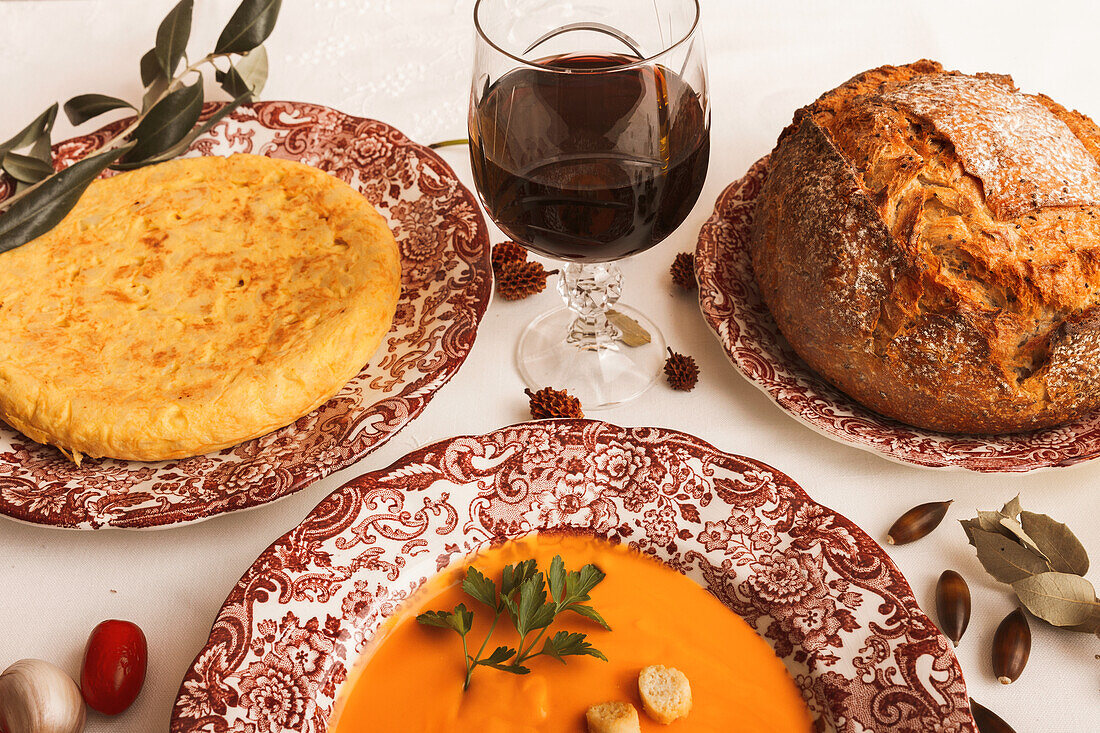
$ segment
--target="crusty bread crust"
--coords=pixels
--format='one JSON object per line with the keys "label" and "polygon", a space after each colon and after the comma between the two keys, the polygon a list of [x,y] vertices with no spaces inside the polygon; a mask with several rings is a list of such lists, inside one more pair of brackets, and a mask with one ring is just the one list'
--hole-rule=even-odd
{"label": "crusty bread crust", "polygon": [[1056,425],[1099,407],[1100,398],[1100,128],[1084,115],[1066,110],[1048,97],[1021,94],[1007,76],[948,73],[932,61],[866,71],[797,112],[769,160],[768,178],[760,195],[751,243],[753,265],[763,297],[786,338],[809,365],[856,400],[885,415],[924,428],[953,433],[1005,433]]}

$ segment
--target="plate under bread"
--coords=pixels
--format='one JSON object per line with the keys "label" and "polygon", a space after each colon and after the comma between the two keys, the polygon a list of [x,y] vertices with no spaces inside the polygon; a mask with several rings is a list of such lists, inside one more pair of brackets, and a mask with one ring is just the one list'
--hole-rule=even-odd
{"label": "plate under bread", "polygon": [[[475,199],[441,158],[385,123],[348,115],[320,105],[267,100],[241,107],[196,140],[184,157],[249,153],[302,162],[342,179],[369,199],[393,228],[402,259],[402,293],[391,330],[364,369],[326,404],[283,429],[215,453],[186,459],[149,463],[90,458],[77,467],[53,447],[40,445],[0,422],[0,514],[39,525],[83,529],[110,527],[149,528],[187,523],[276,501],[356,461],[385,442],[422,411],[437,390],[449,380],[465,360],[491,295],[488,231]],[[126,125],[123,119],[95,132],[54,145],[54,160],[63,165],[96,148]],[[0,177],[0,200],[12,194],[12,180]],[[208,103],[203,114],[211,115],[221,105]]]}
{"label": "plate under bread", "polygon": [[1056,427],[1025,433],[1002,435],[948,435],[906,425],[865,408],[828,383],[801,360],[779,330],[760,295],[753,275],[749,243],[756,200],[767,174],[767,157],[754,164],[744,177],[730,184],[720,196],[712,216],[700,231],[695,259],[701,309],[707,322],[735,366],[747,380],[771,398],[785,412],[822,435],[898,462],[931,468],[952,468],[983,472],[1022,472],[1073,465],[1100,455],[1100,412]]}
{"label": "plate under bread", "polygon": [[817,731],[864,730],[975,731],[962,674],[950,643],[919,608],[908,584],[880,546],[846,518],[815,502],[787,476],[756,460],[725,453],[690,435],[660,428],[623,428],[597,421],[555,420],[520,424],[481,436],[456,437],[415,451],[385,469],[358,477],[331,494],[298,526],[269,546],[233,588],[180,686],[169,729],[174,733],[218,730],[323,732],[340,688],[373,633],[428,577],[487,543],[549,529],[585,532],[609,541],[625,543],[691,577],[749,622],[785,662],[815,718]]}

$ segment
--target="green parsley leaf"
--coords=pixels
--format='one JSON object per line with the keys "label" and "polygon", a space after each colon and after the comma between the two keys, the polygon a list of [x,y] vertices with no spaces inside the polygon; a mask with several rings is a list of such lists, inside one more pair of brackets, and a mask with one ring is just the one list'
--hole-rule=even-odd
{"label": "green parsley leaf", "polygon": [[567,574],[564,565],[564,561],[560,555],[556,555],[553,560],[547,576],[549,591],[551,596],[556,603],[561,603],[564,590],[566,586]]}
{"label": "green parsley leaf", "polygon": [[586,641],[586,635],[579,633],[572,633],[564,631],[559,631],[552,637],[545,640],[541,653],[556,658],[564,664],[566,656],[591,656],[607,662],[605,655]]}
{"label": "green parsley leaf", "polygon": [[597,623],[606,630],[610,631],[611,628],[599,612],[590,606],[581,604],[572,604],[562,609],[560,612],[574,612]]}
{"label": "green parsley leaf", "polygon": [[481,603],[495,609],[499,608],[496,593],[495,583],[471,565],[467,570],[467,574],[461,585],[462,589],[465,593]]}
{"label": "green parsley leaf", "polygon": [[520,586],[524,582],[530,578],[537,570],[535,559],[531,559],[514,565],[507,565],[503,571],[501,590],[502,596],[511,596]]}

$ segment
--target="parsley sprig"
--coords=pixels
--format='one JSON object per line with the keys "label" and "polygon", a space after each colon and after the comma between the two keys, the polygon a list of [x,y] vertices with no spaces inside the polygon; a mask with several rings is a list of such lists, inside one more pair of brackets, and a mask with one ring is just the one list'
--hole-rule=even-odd
{"label": "parsley sprig", "polygon": [[[611,627],[589,603],[591,590],[606,577],[596,565],[588,564],[579,571],[567,571],[561,556],[555,556],[547,573],[540,572],[534,559],[507,566],[503,570],[499,595],[495,582],[471,565],[460,587],[468,596],[491,609],[494,615],[488,633],[476,654],[470,655],[467,637],[472,628],[474,613],[461,602],[451,611],[429,611],[419,615],[416,620],[424,625],[453,630],[461,637],[466,671],[463,689],[468,690],[473,672],[479,665],[518,675],[529,673],[528,661],[540,656],[552,657],[565,664],[567,656],[592,656],[607,662],[606,656],[588,642],[585,634],[560,630],[546,638],[547,631],[560,614],[571,612],[594,621],[608,631]],[[520,636],[518,647],[498,646],[487,656],[483,656],[498,623],[506,613]],[[535,651],[541,640],[542,648]]]}

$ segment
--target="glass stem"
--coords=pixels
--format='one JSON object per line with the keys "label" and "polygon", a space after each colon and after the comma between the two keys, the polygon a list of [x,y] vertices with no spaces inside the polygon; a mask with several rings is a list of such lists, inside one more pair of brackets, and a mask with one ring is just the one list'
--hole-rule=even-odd
{"label": "glass stem", "polygon": [[582,350],[599,350],[613,347],[621,336],[620,330],[608,320],[606,313],[620,299],[622,283],[621,271],[614,263],[595,263],[591,264],[571,263],[562,268],[559,283],[559,291],[568,306],[576,315],[567,338],[568,343]]}

